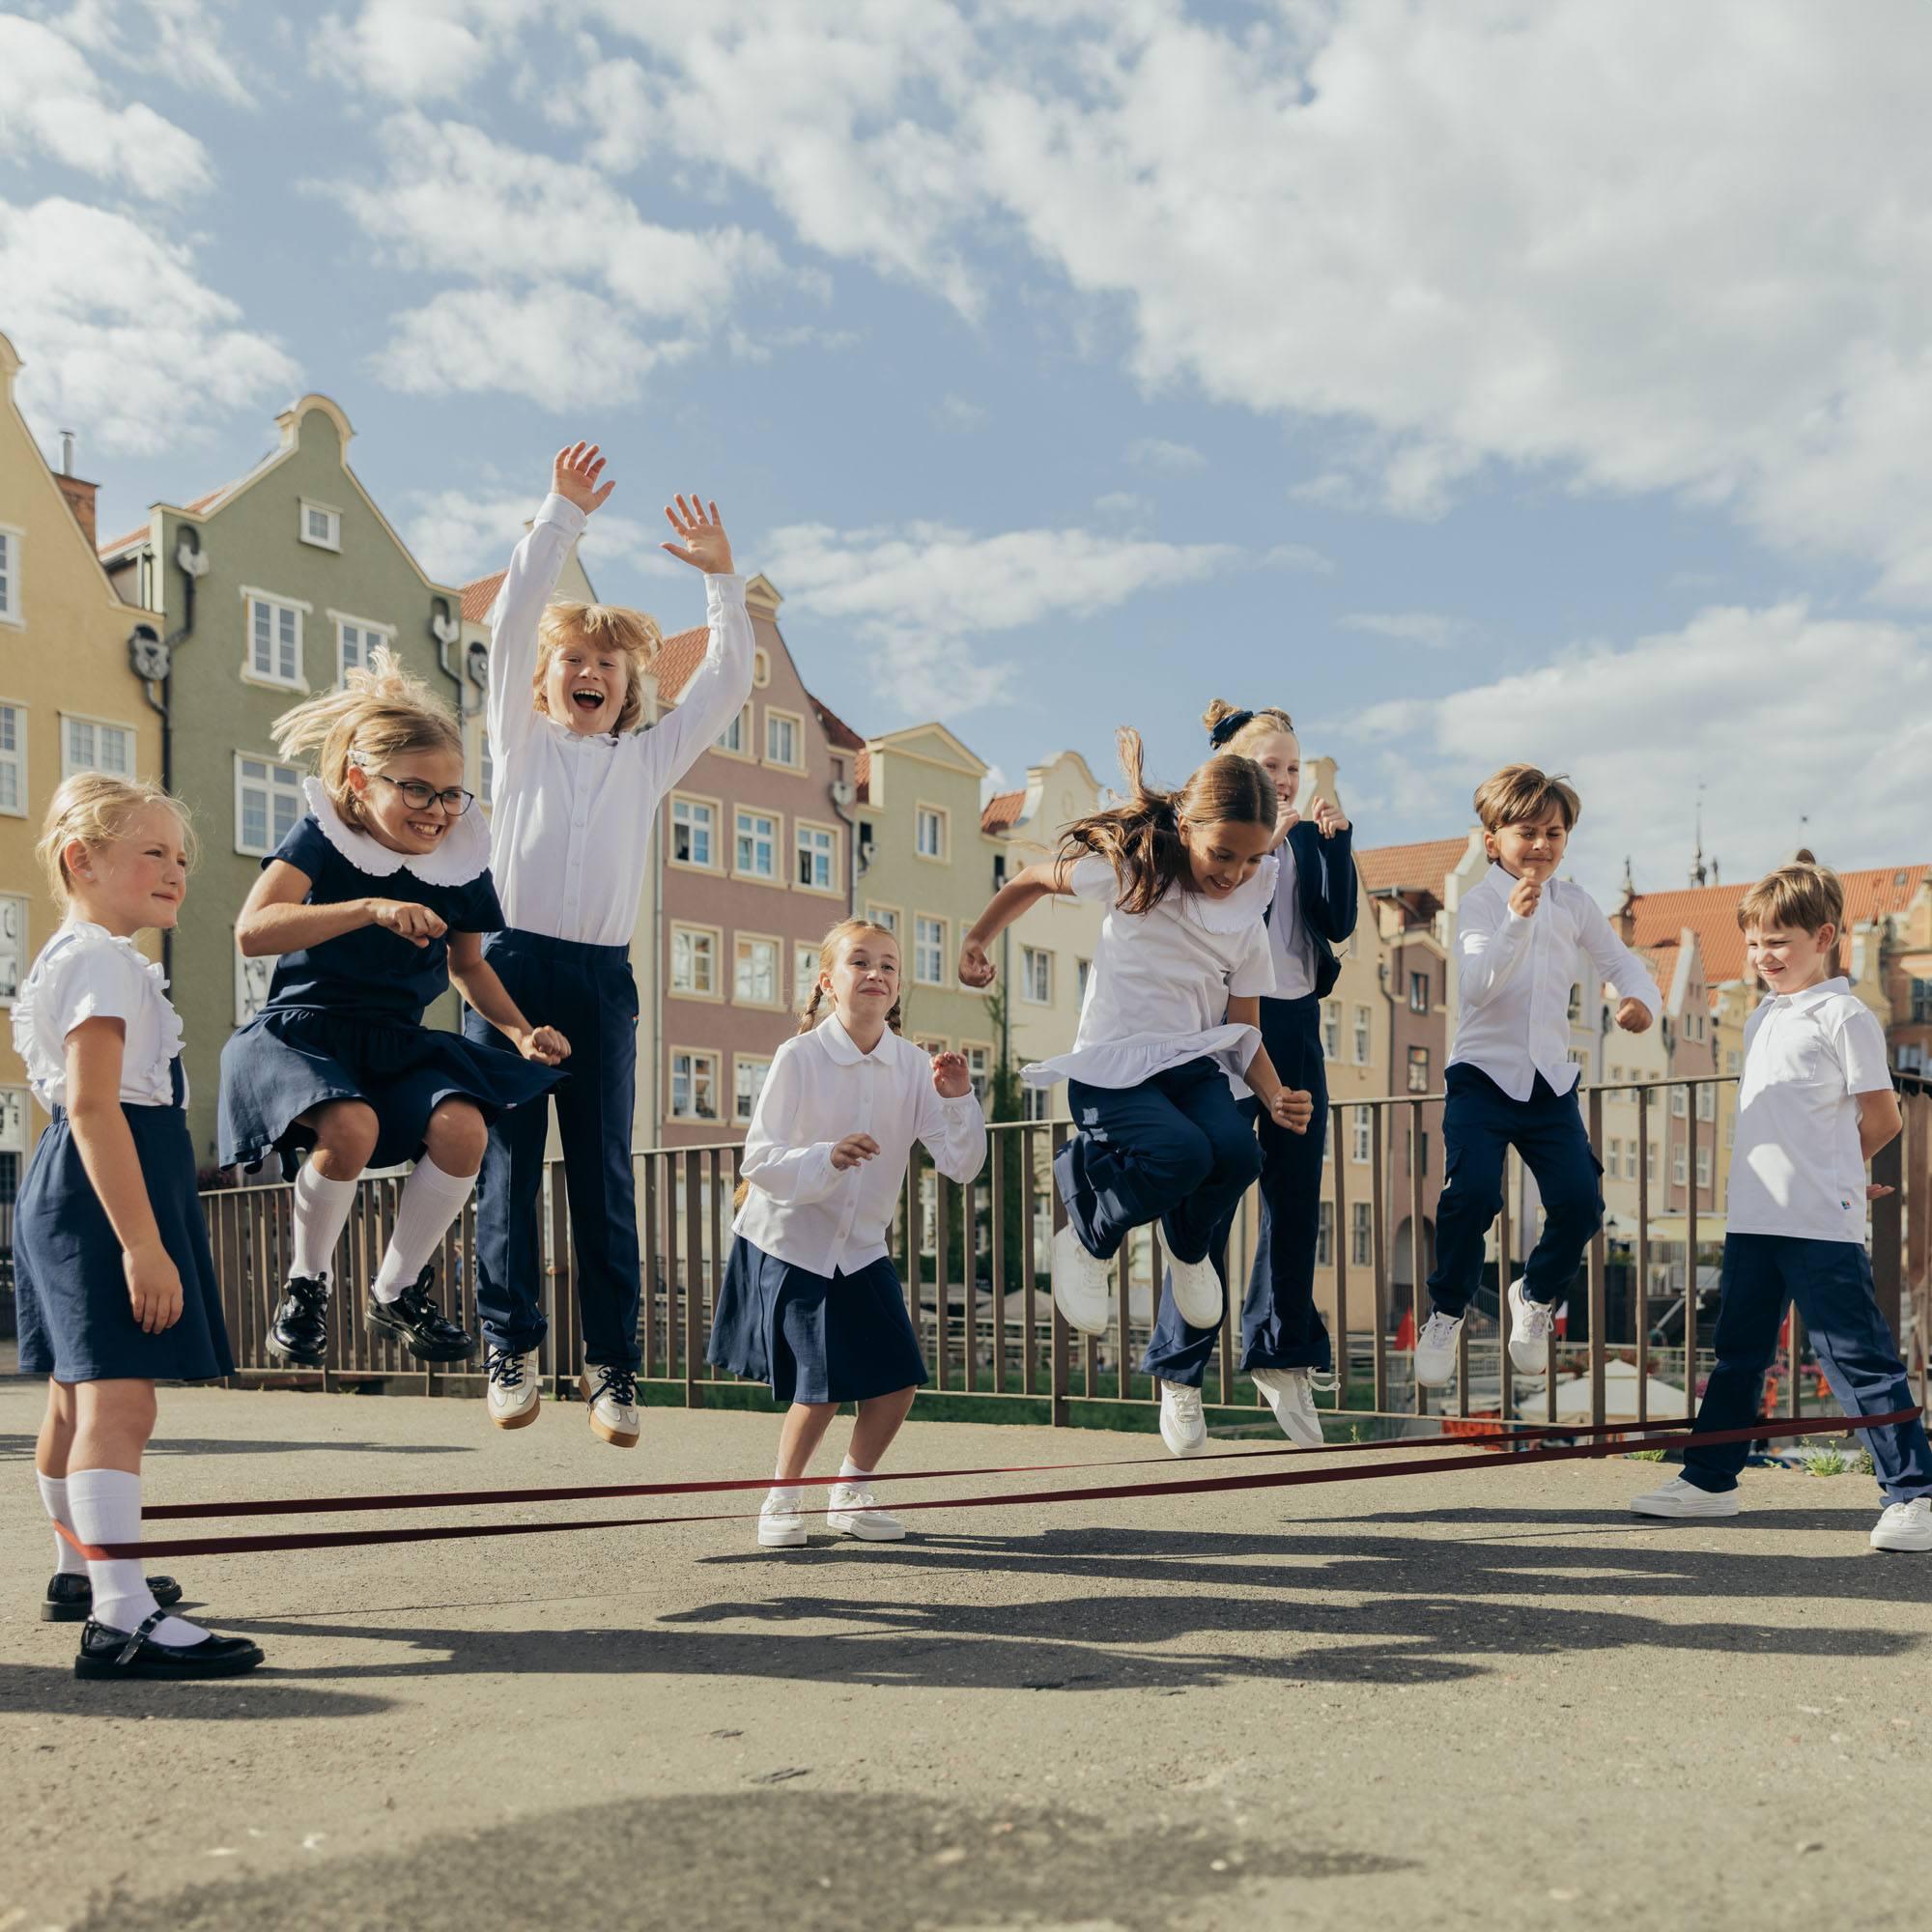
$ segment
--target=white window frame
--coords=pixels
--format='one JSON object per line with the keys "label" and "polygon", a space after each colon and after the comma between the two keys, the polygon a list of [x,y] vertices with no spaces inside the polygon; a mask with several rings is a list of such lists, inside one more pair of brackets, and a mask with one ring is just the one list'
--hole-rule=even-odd
{"label": "white window frame", "polygon": [[[730,996],[733,1005],[759,1010],[785,1010],[785,946],[781,936],[756,931],[741,930],[733,932],[732,943]],[[741,962],[753,947],[770,948],[772,997],[761,999],[742,991]]]}
{"label": "white window frame", "polygon": [[[1050,1006],[1053,1002],[1053,976],[1054,954],[1052,950],[1023,945],[1021,968],[1021,998],[1024,1003],[1037,1006]],[[1036,971],[1044,967],[1043,991],[1036,986]]]}
{"label": "white window frame", "polygon": [[753,688],[762,689],[770,685],[771,679],[771,668],[769,653],[764,647],[758,646],[754,648],[753,667]]}
{"label": "white window frame", "polygon": [[1683,1119],[1687,1117],[1687,1090],[1682,1086],[1675,1086],[1671,1089],[1670,1099],[1670,1113],[1672,1118]]}
{"label": "white window frame", "polygon": [[[340,554],[341,550],[341,512],[334,507],[302,497],[298,515],[298,538],[303,544]],[[325,519],[323,534],[312,533],[310,526],[311,514]]]}
{"label": "white window frame", "polygon": [[794,1009],[802,1013],[810,1001],[818,980],[821,948],[818,944],[794,940],[793,945],[792,997]]}
{"label": "white window frame", "polygon": [[[714,741],[712,750],[720,755],[750,763],[756,763],[755,754],[752,749],[754,715],[753,703],[748,699],[734,719]],[[739,741],[734,745],[727,742],[727,738],[735,732]]]}
{"label": "white window frame", "polygon": [[[839,840],[837,828],[800,817],[793,820],[793,850],[796,868],[802,869],[798,863],[808,856],[807,837],[827,841],[824,855],[827,878],[824,885],[795,877],[792,881],[797,890],[835,896],[840,893]],[[813,861],[819,854],[812,850]]]}
{"label": "white window frame", "polygon": [[12,750],[0,750],[0,771],[11,771],[14,779],[15,802],[10,805],[0,805],[0,813],[22,817],[28,816],[30,802],[28,765],[28,706],[10,700],[0,701],[0,720],[11,719],[14,743]]}
{"label": "white window frame", "polygon": [[1350,1127],[1350,1159],[1353,1164],[1368,1165],[1372,1158],[1373,1145],[1373,1124],[1370,1110],[1365,1107],[1358,1107],[1353,1110]]}
{"label": "white window frame", "polygon": [[1373,1065],[1373,1014],[1370,1007],[1358,1004],[1354,1006],[1351,1040],[1351,1064],[1357,1065]]}
{"label": "white window frame", "polygon": [[[733,810],[731,859],[731,877],[748,882],[782,888],[787,883],[778,864],[778,854],[783,847],[784,813],[752,806],[735,806]],[[750,836],[754,851],[760,840],[758,834],[745,834],[742,823],[747,820],[765,820],[771,825],[770,841],[771,867],[768,872],[741,867],[739,863],[739,842],[741,838]]]}
{"label": "white window frame", "polygon": [[1688,1185],[1688,1151],[1686,1143],[1678,1142],[1672,1147],[1672,1185],[1683,1186]]}
{"label": "white window frame", "polygon": [[[29,1152],[30,1089],[24,1085],[0,1086],[0,1152],[14,1156],[21,1164]],[[16,1165],[15,1179],[17,1184],[20,1170]]]}
{"label": "white window frame", "polygon": [[875,924],[891,932],[895,939],[903,943],[903,909],[899,906],[879,902],[868,902],[866,908],[866,917],[868,923]]}
{"label": "white window frame", "polygon": [[[805,722],[802,714],[795,713],[768,704],[765,709],[762,742],[764,763],[778,769],[801,773],[805,768]],[[789,759],[779,756],[773,746],[774,725],[790,725],[794,756]]]}
{"label": "white window frame", "polygon": [[1329,1061],[1339,1062],[1341,1053],[1342,1016],[1343,1004],[1338,998],[1324,1001],[1321,1027],[1321,1035],[1324,1056]]}
{"label": "white window frame", "polygon": [[1373,1225],[1372,1203],[1350,1203],[1351,1213],[1350,1222],[1351,1266],[1364,1267],[1373,1265]]}
{"label": "white window frame", "polygon": [[[720,850],[722,838],[723,801],[706,795],[675,790],[670,796],[666,864],[680,869],[718,875],[724,871]],[[679,858],[676,851],[679,823],[677,812],[679,806],[703,808],[711,814],[708,835],[712,857],[709,861]],[[697,829],[686,820],[686,829],[694,831]]]}
{"label": "white window frame", "polygon": [[1701,1085],[1695,1089],[1695,1114],[1698,1121],[1704,1122],[1716,1122],[1717,1114],[1717,1092],[1714,1086]]}
{"label": "white window frame", "polygon": [[[136,776],[138,748],[136,727],[128,723],[84,714],[62,711],[60,715],[60,734],[63,780],[82,771],[99,771],[110,776],[132,779]],[[104,731],[117,732],[125,738],[127,757],[125,767],[111,768],[92,759],[84,760],[75,757],[69,728],[74,725],[85,726],[97,735]]]}
{"label": "white window frame", "polygon": [[[718,1107],[720,1093],[720,1057],[718,1049],[673,1046],[669,1050],[667,1061],[668,1087],[667,1101],[668,1118],[677,1121],[717,1122],[720,1118]],[[713,1106],[709,1114],[699,1111],[697,1104],[697,1076],[700,1066],[708,1067]],[[683,1111],[676,1106],[679,1060],[688,1062],[687,1092],[690,1104]]]}
{"label": "white window frame", "polygon": [[345,660],[346,642],[345,631],[354,630],[360,636],[362,655],[359,663],[366,666],[371,650],[385,644],[393,648],[398,634],[397,627],[330,609],[324,613],[333,622],[335,630],[335,656],[336,681],[338,685],[344,681],[350,667]]}
{"label": "white window frame", "polygon": [[[0,893],[0,1007],[12,1008],[28,971],[31,957],[29,947],[30,899],[24,894]],[[5,969],[10,953],[12,985],[6,983]]]}
{"label": "white window frame", "polygon": [[768,1055],[734,1052],[732,1062],[732,1121],[737,1123],[749,1123],[755,1108],[759,1093],[753,1091],[741,1106],[743,1095],[743,1076],[747,1069],[754,1067],[762,1070],[757,1084],[760,1092],[772,1066],[772,1057]]}
{"label": "white window frame", "polygon": [[[670,923],[669,953],[667,970],[667,989],[671,997],[722,1004],[724,996],[722,984],[724,935],[722,927],[698,923],[673,920]],[[708,989],[679,984],[677,966],[679,939],[692,942],[687,956],[695,962],[699,955],[696,942],[703,941],[708,952],[711,983]]]}
{"label": "white window frame", "polygon": [[1083,1011],[1093,970],[1093,959],[1076,955],[1075,960],[1077,1003]]}
{"label": "white window frame", "polygon": [[1317,1267],[1332,1267],[1334,1255],[1334,1202],[1324,1199],[1318,1202],[1318,1223],[1315,1261]]}
{"label": "white window frame", "polygon": [[994,1048],[991,1043],[961,1038],[959,1050],[967,1062],[969,1076],[975,1093],[983,1108],[989,1101]]}
{"label": "white window frame", "polygon": [[1712,1185],[1713,1172],[1713,1150],[1707,1145],[1700,1145],[1696,1151],[1696,1163],[1697,1186],[1701,1189],[1707,1189]]}
{"label": "white window frame", "polygon": [[[242,681],[280,690],[306,692],[309,688],[305,678],[305,621],[314,612],[311,604],[256,586],[242,586],[241,592],[244,605],[244,646],[242,670]],[[256,609],[290,612],[294,618],[295,675],[283,676],[278,670],[261,670],[255,664]],[[277,647],[280,639],[271,634],[271,654]]]}
{"label": "white window frame", "polygon": [[[946,984],[946,966],[949,950],[949,922],[942,917],[916,912],[914,916],[913,983],[917,985],[942,986]],[[923,924],[937,928],[937,972],[928,978],[922,970],[923,949],[926,943],[921,929]]]}
{"label": "white window frame", "polygon": [[[298,823],[306,809],[299,769],[273,756],[239,751],[233,754],[233,843],[236,854],[262,858],[271,855],[281,842],[274,830],[274,803],[278,793],[286,793],[294,806],[294,823]],[[243,785],[259,785],[265,790],[265,835],[268,842],[258,845],[243,843]],[[243,763],[259,764],[265,768],[265,777],[260,781],[243,778]],[[293,782],[285,785],[277,781],[276,773],[288,774]]]}
{"label": "white window frame", "polygon": [[[951,845],[950,829],[950,811],[945,808],[923,801],[915,801],[915,856],[928,864],[948,864]],[[925,847],[926,823],[929,818],[937,825],[938,850],[929,852]]]}
{"label": "white window frame", "polygon": [[0,523],[0,548],[5,554],[0,559],[0,581],[4,581],[4,594],[0,594],[0,622],[24,629],[25,622],[22,592],[22,563],[25,532],[17,526]]}

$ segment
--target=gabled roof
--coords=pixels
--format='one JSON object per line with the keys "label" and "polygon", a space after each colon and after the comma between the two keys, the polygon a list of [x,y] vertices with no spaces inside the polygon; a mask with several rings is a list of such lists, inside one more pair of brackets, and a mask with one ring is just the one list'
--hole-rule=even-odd
{"label": "gabled roof", "polygon": [[982,806],[981,828],[983,833],[992,834],[1011,826],[1017,822],[1023,810],[1027,791],[1024,788],[997,793]]}
{"label": "gabled roof", "polygon": [[831,745],[849,753],[853,760],[853,781],[857,802],[868,803],[871,757],[865,738],[814,696],[807,694]]}
{"label": "gabled roof", "polygon": [[[98,545],[98,554],[105,560],[111,560],[121,553],[147,539],[151,533],[151,524],[145,523],[123,535]],[[182,506],[186,515],[200,515],[209,510],[244,481],[245,477],[232,481]]]}
{"label": "gabled roof", "polygon": [[709,627],[699,626],[664,638],[651,666],[657,681],[659,704],[674,704],[703,659],[708,644]]}
{"label": "gabled roof", "polygon": [[1468,848],[1468,834],[1457,838],[1356,850],[1355,857],[1362,884],[1369,893],[1400,889],[1426,890],[1439,896],[1445,877],[1461,863]]}
{"label": "gabled roof", "polygon": [[480,624],[486,622],[507,572],[505,568],[463,585],[461,591],[461,614],[464,621]]}

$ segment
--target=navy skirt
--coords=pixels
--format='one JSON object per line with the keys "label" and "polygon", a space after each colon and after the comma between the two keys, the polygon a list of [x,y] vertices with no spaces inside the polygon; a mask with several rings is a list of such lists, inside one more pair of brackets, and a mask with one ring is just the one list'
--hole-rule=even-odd
{"label": "navy skirt", "polygon": [[768,1381],[776,1401],[816,1404],[860,1401],[926,1383],[927,1373],[904,1302],[900,1282],[890,1260],[883,1257],[851,1276],[838,1270],[830,1279],[779,1260],[740,1236],[735,1238],[718,1299],[707,1357],[711,1364],[749,1378]]}
{"label": "navy skirt", "polygon": [[15,1208],[14,1249],[20,1371],[69,1383],[108,1379],[206,1380],[231,1375],[233,1364],[198,1191],[195,1152],[182,1107],[124,1105],[160,1237],[181,1277],[185,1299],[180,1319],[162,1333],[144,1333],[132,1314],[121,1245],[87,1176],[65,1110],[56,1108],[29,1161]]}
{"label": "navy skirt", "polygon": [[414,1160],[422,1153],[430,1114],[446,1098],[473,1101],[487,1122],[547,1094],[563,1076],[562,1070],[476,1044],[456,1034],[383,1017],[308,1009],[270,1007],[230,1037],[222,1050],[217,1153],[222,1164],[256,1168],[272,1150],[280,1153],[283,1177],[291,1179],[316,1136],[298,1118],[323,1102],[354,1099],[368,1103],[379,1119],[378,1140],[368,1165],[384,1168]]}

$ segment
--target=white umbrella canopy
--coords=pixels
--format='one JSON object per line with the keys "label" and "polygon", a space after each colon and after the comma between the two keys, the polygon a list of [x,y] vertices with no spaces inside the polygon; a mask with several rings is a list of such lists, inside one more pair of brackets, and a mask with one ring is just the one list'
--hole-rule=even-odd
{"label": "white umbrella canopy", "polygon": [[[1638,1374],[1634,1363],[1613,1359],[1605,1365],[1605,1413],[1606,1421],[1634,1420],[1638,1411]],[[1591,1384],[1588,1376],[1560,1380],[1555,1389],[1558,1421],[1589,1421],[1591,1414]],[[1648,1377],[1645,1401],[1650,1419],[1676,1420],[1685,1414],[1685,1392],[1680,1386]],[[1522,1420],[1537,1421],[1548,1418],[1548,1398],[1545,1390],[1518,1391],[1517,1413]]]}

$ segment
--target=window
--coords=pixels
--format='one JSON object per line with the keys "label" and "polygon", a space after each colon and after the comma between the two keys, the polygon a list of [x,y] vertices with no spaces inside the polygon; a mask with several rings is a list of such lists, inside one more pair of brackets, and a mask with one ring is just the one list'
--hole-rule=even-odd
{"label": "window", "polygon": [[0,894],[0,1003],[13,1003],[26,969],[28,900],[23,895]]}
{"label": "window", "polygon": [[1315,1261],[1318,1267],[1327,1267],[1333,1265],[1334,1231],[1334,1204],[1324,1200],[1318,1203],[1318,1227]]}
{"label": "window", "polygon": [[778,819],[771,814],[740,809],[735,813],[735,871],[738,876],[776,882],[778,878],[776,856],[778,841]]}
{"label": "window", "polygon": [[966,1061],[973,1091],[983,1108],[987,1104],[990,1085],[991,1058],[992,1049],[986,1045],[962,1041],[961,1050]]}
{"label": "window", "polygon": [[715,928],[672,923],[670,939],[670,993],[689,997],[715,998],[719,995],[718,961],[723,935]]}
{"label": "window", "polygon": [[1932,1022],[1932,980],[1913,978],[1910,983],[1910,1007],[1912,1022],[1918,1024]]}
{"label": "window", "polygon": [[1431,977],[1427,972],[1411,972],[1409,976],[1408,1005],[1411,1011],[1426,1013],[1430,1008]]}
{"label": "window", "polygon": [[750,1122],[772,1063],[767,1058],[734,1056],[733,1074],[733,1119],[741,1122]]}
{"label": "window", "polygon": [[898,937],[900,931],[900,911],[897,907],[877,903],[868,903],[866,909],[866,917],[870,923]]}
{"label": "window", "polygon": [[793,1004],[801,1011],[810,1001],[818,980],[820,950],[816,945],[794,943]]}
{"label": "window", "polygon": [[1574,1025],[1582,1018],[1582,1006],[1583,990],[1580,983],[1573,982],[1569,990],[1567,1006],[1567,1018]]}
{"label": "window", "polygon": [[950,1042],[946,1037],[932,1035],[921,1035],[916,1037],[916,1044],[929,1056],[936,1056],[950,1051]]}
{"label": "window", "polygon": [[670,1058],[671,1100],[670,1109],[672,1119],[715,1121],[717,1117],[718,1056],[715,1052],[673,1049]]}
{"label": "window", "polygon": [[1644,1158],[1645,1178],[1649,1184],[1656,1185],[1658,1179],[1658,1145],[1654,1141],[1646,1146]]}
{"label": "window", "polygon": [[947,947],[946,922],[922,915],[915,915],[914,979],[917,983],[939,985],[944,983]]}
{"label": "window", "polygon": [[62,714],[63,779],[78,772],[94,771],[116,777],[132,778],[134,767],[134,737],[131,727],[92,719]]}
{"label": "window", "polygon": [[10,527],[0,528],[0,619],[14,624],[22,624],[20,579],[21,533]]}
{"label": "window", "polygon": [[1741,1071],[1742,1058],[1740,1049],[1727,1049],[1725,1056],[1725,1069],[1727,1073],[1735,1075]]}
{"label": "window", "polygon": [[0,704],[0,812],[23,816],[27,809],[26,750],[26,717],[24,708],[11,704]]}
{"label": "window", "polygon": [[796,884],[812,890],[831,891],[836,888],[836,835],[830,830],[798,821],[795,828],[797,867]]}
{"label": "window", "polygon": [[1696,1163],[1697,1184],[1700,1189],[1709,1189],[1712,1179],[1712,1151],[1707,1147],[1699,1146],[1696,1154]]}
{"label": "window", "polygon": [[1703,1085],[1695,1090],[1695,1106],[1696,1118],[1701,1122],[1713,1122],[1716,1118],[1717,1092],[1714,1087]]}
{"label": "window", "polygon": [[1687,1182],[1687,1148],[1682,1144],[1676,1144],[1672,1150],[1672,1180],[1675,1185],[1682,1186]]}
{"label": "window", "polygon": [[[1028,1086],[1023,1090],[1024,1117],[1029,1122],[1046,1122],[1051,1120],[1052,1090]],[[1039,1201],[1050,1216],[1051,1199],[1042,1193]]]}
{"label": "window", "polygon": [[674,864],[707,869],[715,868],[714,843],[717,810],[712,804],[686,797],[673,797],[671,809],[671,860]]}
{"label": "window", "polygon": [[1406,1060],[1407,1073],[1407,1091],[1413,1094],[1425,1094],[1429,1088],[1429,1072],[1430,1057],[1429,1050],[1424,1047],[1411,1046],[1407,1050]]}
{"label": "window", "polygon": [[340,552],[340,513],[328,507],[304,500],[301,504],[299,533],[302,543]]}
{"label": "window", "polygon": [[940,861],[945,860],[947,847],[947,813],[940,809],[919,806],[916,814],[916,851],[921,857]]}
{"label": "window", "polygon": [[1359,1065],[1371,1065],[1371,1009],[1359,1005],[1354,1008],[1352,1035],[1352,1064]]}
{"label": "window", "polygon": [[734,998],[737,1004],[771,1008],[781,1006],[780,981],[781,946],[778,939],[740,933],[734,943]]}
{"label": "window", "polygon": [[244,666],[245,674],[260,681],[297,689],[302,688],[302,618],[307,607],[294,602],[273,598],[258,591],[246,591],[248,653]]}
{"label": "window", "polygon": [[1372,1131],[1370,1110],[1359,1106],[1353,1113],[1351,1122],[1351,1160],[1359,1165],[1370,1162]]}
{"label": "window", "polygon": [[337,639],[337,680],[344,683],[352,670],[366,668],[376,647],[394,641],[394,627],[382,626],[337,614],[336,618]]}
{"label": "window", "polygon": [[1079,1004],[1084,1009],[1092,972],[1092,960],[1076,957],[1077,994]]}
{"label": "window", "polygon": [[767,762],[796,770],[803,767],[803,724],[799,717],[767,707],[766,713],[765,756]]}
{"label": "window", "polygon": [[275,962],[271,957],[244,958],[238,950],[235,956],[235,1025],[240,1028],[252,1020],[268,1000]]}
{"label": "window", "polygon": [[1045,950],[1027,947],[1022,949],[1022,998],[1031,1004],[1048,1005],[1052,1004],[1052,953]]}
{"label": "window", "polygon": [[1351,1265],[1366,1266],[1372,1263],[1372,1210],[1370,1203],[1351,1203],[1351,1227],[1350,1258]]}
{"label": "window", "polygon": [[1684,1119],[1687,1115],[1686,1089],[1681,1086],[1672,1088],[1670,1098],[1670,1113],[1673,1118]]}
{"label": "window", "polygon": [[303,814],[306,806],[301,787],[301,774],[298,769],[245,754],[236,754],[235,849],[242,854],[266,856],[276,850]]}
{"label": "window", "polygon": [[731,755],[749,758],[752,740],[752,706],[748,701],[716,740],[716,750]]}
{"label": "window", "polygon": [[1321,1034],[1324,1058],[1332,1061],[1339,1060],[1341,1051],[1342,1003],[1338,1000],[1328,1000],[1323,1006]]}
{"label": "window", "polygon": [[771,673],[769,653],[762,647],[754,648],[753,682],[755,688],[765,688],[770,684]]}
{"label": "window", "polygon": [[1619,1179],[1621,1167],[1622,1141],[1611,1137],[1605,1144],[1605,1166],[1606,1176],[1611,1179]]}

